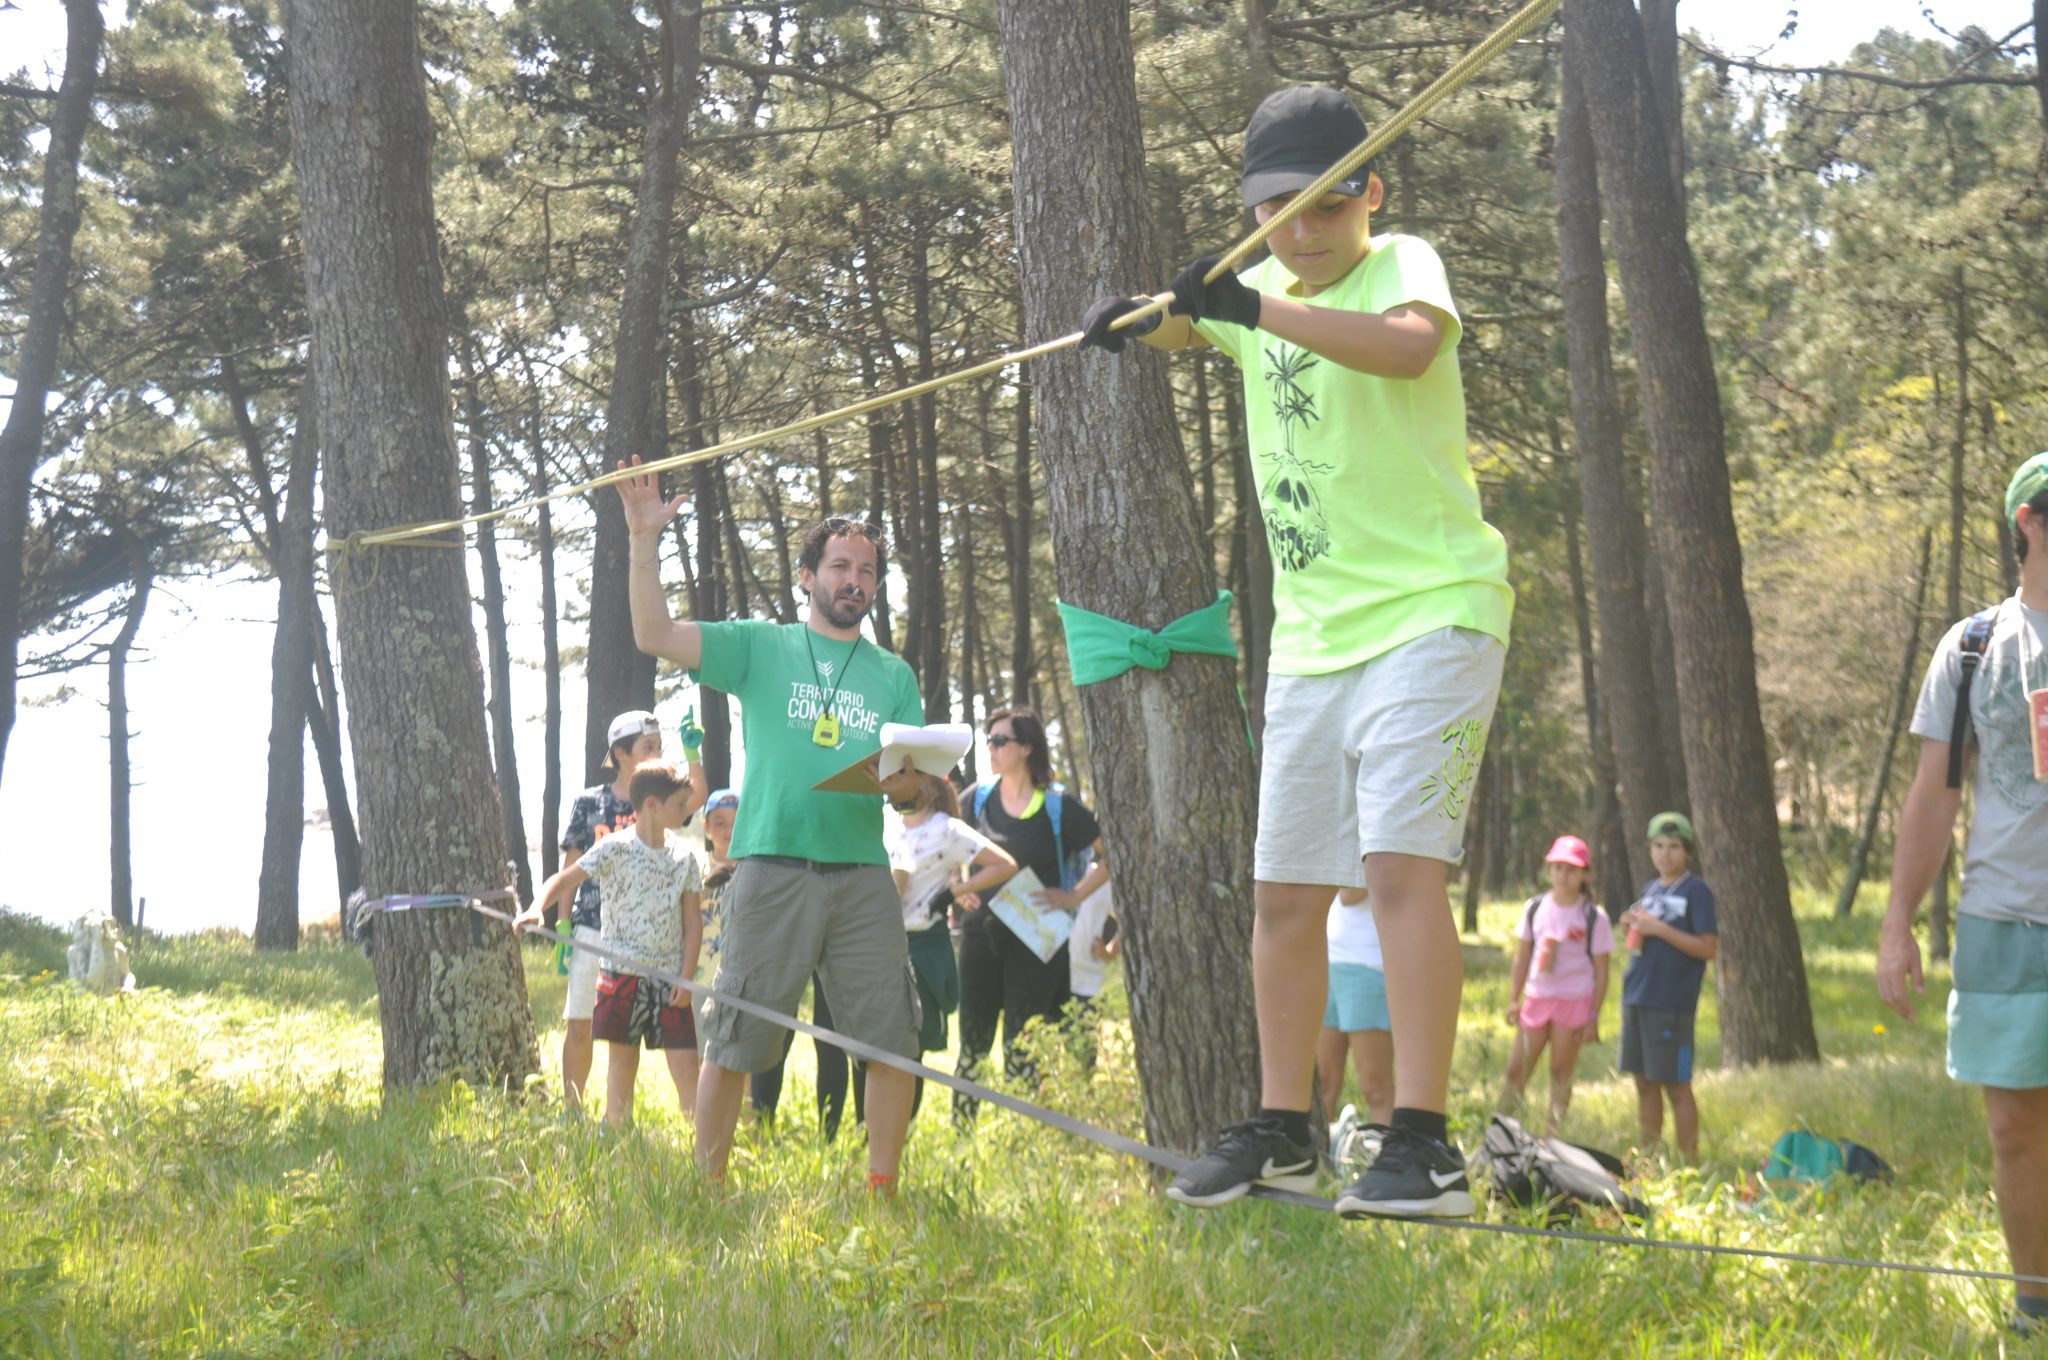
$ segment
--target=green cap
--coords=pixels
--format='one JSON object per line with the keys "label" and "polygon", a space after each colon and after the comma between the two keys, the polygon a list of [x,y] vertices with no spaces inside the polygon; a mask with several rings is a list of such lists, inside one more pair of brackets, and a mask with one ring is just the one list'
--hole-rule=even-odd
{"label": "green cap", "polygon": [[2015,523],[2018,508],[2048,489],[2048,451],[2037,454],[2023,462],[2014,474],[2007,489],[2005,500],[2005,515],[2009,526]]}
{"label": "green cap", "polygon": [[1676,837],[1692,844],[1696,839],[1693,826],[1686,816],[1677,812],[1665,812],[1657,815],[1650,820],[1647,836],[1650,840],[1661,837]]}

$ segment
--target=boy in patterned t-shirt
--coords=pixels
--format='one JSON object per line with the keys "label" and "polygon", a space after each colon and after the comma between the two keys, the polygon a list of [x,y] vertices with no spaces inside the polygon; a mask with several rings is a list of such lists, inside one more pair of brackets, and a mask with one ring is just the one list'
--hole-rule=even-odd
{"label": "boy in patterned t-shirt", "polygon": [[[1338,1201],[1339,1213],[1413,1217],[1467,1215],[1474,1211],[1462,1156],[1449,1142],[1445,1112],[1464,970],[1446,887],[1447,865],[1461,859],[1462,827],[1500,684],[1513,600],[1503,539],[1484,519],[1467,453],[1464,399],[1457,350],[1462,328],[1440,258],[1425,241],[1370,231],[1385,186],[1368,165],[1272,235],[1270,260],[1205,282],[1216,257],[1196,261],[1175,280],[1173,314],[1112,332],[1112,322],[1141,305],[1135,298],[1103,298],[1085,317],[1083,344],[1120,352],[1128,334],[1164,350],[1212,344],[1238,361],[1244,376],[1251,459],[1274,564],[1274,608],[1255,866],[1256,924],[1252,946],[1262,1074],[1261,1109],[1231,1129],[1167,1190],[1180,1203],[1213,1206],[1244,1196],[1255,1183],[1298,1189],[1313,1183],[1316,1160],[1308,1126],[1311,1083],[1327,984],[1325,913],[1337,889],[1367,887],[1382,943],[1397,1067],[1391,1128],[1373,1165]],[[1243,147],[1242,200],[1264,223],[1367,138],[1366,122],[1339,90],[1299,85],[1270,95],[1252,115]]]}
{"label": "boy in patterned t-shirt", "polygon": [[605,1123],[618,1127],[630,1119],[641,1046],[664,1051],[685,1117],[692,1116],[698,1070],[694,1019],[688,998],[646,973],[655,969],[693,976],[702,939],[701,876],[695,855],[669,851],[666,833],[683,828],[692,807],[692,783],[672,764],[651,761],[637,768],[627,786],[636,821],[631,827],[607,835],[544,884],[518,924],[539,925],[546,901],[591,879],[600,884],[605,898],[600,941],[604,955],[592,1020],[592,1037],[608,1044]]}

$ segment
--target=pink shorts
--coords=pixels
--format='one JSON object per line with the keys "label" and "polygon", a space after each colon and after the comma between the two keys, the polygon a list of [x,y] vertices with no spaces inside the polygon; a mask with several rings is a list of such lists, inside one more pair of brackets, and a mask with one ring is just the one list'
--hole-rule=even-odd
{"label": "pink shorts", "polygon": [[1569,1030],[1581,1029],[1594,1018],[1594,998],[1590,996],[1575,998],[1538,998],[1525,996],[1520,1013],[1521,1027],[1526,1030],[1539,1031],[1550,1025]]}

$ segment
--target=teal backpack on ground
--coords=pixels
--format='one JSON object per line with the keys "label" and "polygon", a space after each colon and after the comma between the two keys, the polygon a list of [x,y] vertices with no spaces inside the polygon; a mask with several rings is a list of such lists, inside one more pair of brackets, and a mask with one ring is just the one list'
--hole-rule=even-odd
{"label": "teal backpack on ground", "polygon": [[1870,1182],[1890,1179],[1893,1170],[1877,1153],[1857,1143],[1824,1137],[1804,1130],[1794,1130],[1780,1136],[1762,1167],[1762,1178],[1767,1184],[1775,1182],[1786,1188],[1799,1183],[1825,1183],[1844,1173],[1860,1181]]}

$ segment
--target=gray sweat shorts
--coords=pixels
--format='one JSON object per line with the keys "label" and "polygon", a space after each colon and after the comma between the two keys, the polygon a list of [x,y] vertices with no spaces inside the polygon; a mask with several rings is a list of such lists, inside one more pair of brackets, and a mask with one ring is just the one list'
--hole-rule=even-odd
{"label": "gray sweat shorts", "polygon": [[[714,989],[792,1016],[814,970],[822,980],[837,1031],[888,1052],[916,1059],[919,1013],[899,898],[890,870],[883,866],[813,867],[752,856],[740,862],[720,904],[726,916]],[[754,1072],[772,1068],[783,1058],[783,1027],[714,1000],[704,1002],[698,1031],[702,1058],[728,1071]]]}
{"label": "gray sweat shorts", "polygon": [[1261,882],[1364,888],[1363,858],[1374,853],[1397,853],[1455,863],[1461,859],[1465,820],[1502,680],[1506,650],[1500,640],[1472,630],[1446,626],[1355,666],[1319,676],[1270,676],[1267,691],[1254,876]]}

